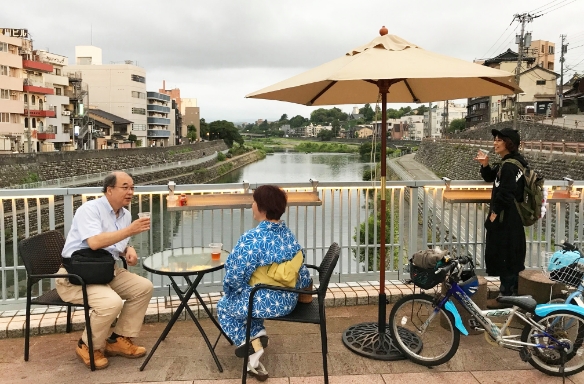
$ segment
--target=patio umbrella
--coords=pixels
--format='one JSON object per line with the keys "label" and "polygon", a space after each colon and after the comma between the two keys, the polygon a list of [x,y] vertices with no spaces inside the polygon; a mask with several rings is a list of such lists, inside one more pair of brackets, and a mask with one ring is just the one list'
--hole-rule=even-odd
{"label": "patio umbrella", "polygon": [[[416,103],[484,96],[516,94],[522,92],[511,73],[427,51],[397,36],[387,34],[387,29],[383,26],[378,37],[366,44],[352,50],[341,57],[283,81],[249,94],[246,98],[253,98],[286,101],[309,106],[375,103],[381,94],[382,117],[381,140],[381,192],[386,190],[387,103]],[[379,323],[363,323],[346,331],[344,338],[345,344],[356,353],[377,359],[390,360],[401,357],[391,345],[391,338],[386,334],[385,253],[385,225],[380,225],[380,266]],[[381,193],[381,223],[386,222],[386,204],[385,193]],[[352,341],[346,341],[348,331]]]}

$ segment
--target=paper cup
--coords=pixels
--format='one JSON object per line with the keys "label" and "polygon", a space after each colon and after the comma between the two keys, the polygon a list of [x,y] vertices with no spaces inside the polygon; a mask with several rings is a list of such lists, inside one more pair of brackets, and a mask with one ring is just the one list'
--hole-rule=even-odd
{"label": "paper cup", "polygon": [[151,213],[149,212],[140,212],[139,214],[138,212],[138,217],[141,218],[149,218],[151,217]]}

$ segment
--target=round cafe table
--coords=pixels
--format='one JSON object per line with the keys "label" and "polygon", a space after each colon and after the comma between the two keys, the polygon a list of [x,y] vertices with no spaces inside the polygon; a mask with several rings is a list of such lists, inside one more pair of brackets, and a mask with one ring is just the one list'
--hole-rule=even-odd
{"label": "round cafe table", "polygon": [[[179,297],[181,303],[175,312],[159,338],[140,368],[140,372],[143,370],[158,347],[161,341],[165,339],[182,312],[185,309],[197,327],[207,345],[220,372],[224,371],[215,353],[214,348],[222,334],[232,345],[233,343],[227,336],[204,302],[197,290],[198,285],[206,273],[216,271],[223,268],[229,252],[222,249],[219,260],[213,260],[211,256],[211,249],[207,247],[187,247],[167,250],[153,254],[143,260],[143,268],[149,272],[159,275],[168,276],[175,291]],[[194,293],[201,305],[220,332],[215,345],[211,345],[207,336],[190,307],[188,302]],[[187,283],[187,289],[183,291],[175,281],[175,277],[183,277]]]}

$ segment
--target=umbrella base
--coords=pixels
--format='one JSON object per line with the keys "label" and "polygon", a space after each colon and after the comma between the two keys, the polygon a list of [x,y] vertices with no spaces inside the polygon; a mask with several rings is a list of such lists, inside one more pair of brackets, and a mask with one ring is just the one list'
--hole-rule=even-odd
{"label": "umbrella base", "polygon": [[[378,331],[378,322],[368,322],[354,325],[350,327],[343,333],[342,340],[346,347],[357,354],[368,358],[387,361],[402,360],[406,358],[397,348],[394,343],[388,330],[381,335]],[[412,345],[418,345],[418,351],[422,349],[422,342],[415,334],[403,328],[398,327],[399,334],[408,333],[408,339],[413,340]],[[386,325],[386,329],[389,329],[389,325]]]}

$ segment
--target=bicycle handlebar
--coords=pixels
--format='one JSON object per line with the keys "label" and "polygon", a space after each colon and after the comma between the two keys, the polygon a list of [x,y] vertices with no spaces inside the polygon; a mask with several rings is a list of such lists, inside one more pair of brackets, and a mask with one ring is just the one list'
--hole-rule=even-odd
{"label": "bicycle handlebar", "polygon": [[448,273],[452,271],[457,265],[464,265],[470,262],[472,260],[471,259],[465,256],[461,256],[460,258],[450,260],[448,265],[444,266],[446,267],[438,268],[435,272],[435,274],[439,274],[443,272]]}
{"label": "bicycle handlebar", "polygon": [[564,251],[579,251],[577,247],[574,245],[566,241],[564,241],[558,244],[554,244],[557,248],[557,246],[561,247]]}

